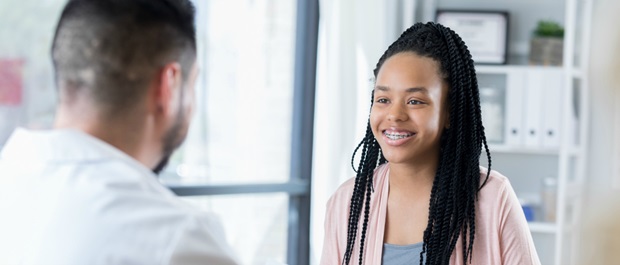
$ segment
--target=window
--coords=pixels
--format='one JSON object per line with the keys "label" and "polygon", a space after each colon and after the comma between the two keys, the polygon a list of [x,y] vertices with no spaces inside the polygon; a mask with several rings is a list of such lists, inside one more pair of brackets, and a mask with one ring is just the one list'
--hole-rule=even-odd
{"label": "window", "polygon": [[16,126],[22,126],[33,128],[46,128],[51,126],[55,107],[56,99],[51,60],[49,52],[56,22],[65,1],[51,0],[45,1],[25,0],[23,1],[0,1],[0,44],[0,147],[2,147]]}
{"label": "window", "polygon": [[197,85],[197,108],[187,140],[179,152],[174,156],[161,181],[178,194],[205,210],[216,213],[224,221],[224,229],[228,240],[236,251],[244,264],[286,263],[290,265],[309,263],[310,174],[311,168],[317,31],[318,27],[318,1],[263,0],[237,0],[233,1],[195,1],[197,8],[197,29],[201,75]]}
{"label": "window", "polygon": [[271,182],[284,182],[288,180],[290,153],[295,42],[296,2],[288,0],[272,0],[266,1],[237,0],[233,1],[196,1],[197,13],[197,29],[201,75],[197,87],[197,107],[187,143],[173,160],[176,164],[170,168],[181,177],[178,181],[199,183],[220,184]]}

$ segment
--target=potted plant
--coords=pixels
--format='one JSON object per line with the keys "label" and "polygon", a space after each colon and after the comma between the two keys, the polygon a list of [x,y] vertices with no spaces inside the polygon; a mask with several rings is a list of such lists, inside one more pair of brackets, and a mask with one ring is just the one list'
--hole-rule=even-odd
{"label": "potted plant", "polygon": [[540,21],[534,31],[530,44],[529,63],[535,65],[562,65],[563,59],[563,44],[564,28],[556,22],[548,21]]}

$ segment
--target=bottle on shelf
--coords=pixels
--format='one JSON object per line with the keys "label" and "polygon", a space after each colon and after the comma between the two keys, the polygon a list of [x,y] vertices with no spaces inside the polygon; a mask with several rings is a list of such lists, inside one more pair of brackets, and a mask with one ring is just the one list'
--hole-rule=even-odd
{"label": "bottle on shelf", "polygon": [[556,222],[556,209],[557,187],[557,179],[552,177],[547,177],[543,179],[543,182],[541,194],[543,215],[543,221],[548,222]]}

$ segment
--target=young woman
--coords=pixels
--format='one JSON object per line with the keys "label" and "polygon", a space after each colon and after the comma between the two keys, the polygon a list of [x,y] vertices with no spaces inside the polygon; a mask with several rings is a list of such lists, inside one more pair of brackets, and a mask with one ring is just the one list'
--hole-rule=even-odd
{"label": "young woman", "polygon": [[455,32],[441,25],[431,22],[424,24],[418,23],[405,31],[387,50],[379,60],[374,71],[375,80],[369,121],[365,137],[355,151],[361,150],[361,158],[355,178],[344,183],[329,200],[325,223],[325,242],[321,261],[322,265],[356,264],[385,265],[416,264],[460,264],[493,265],[512,264],[527,265],[540,263],[522,210],[514,192],[507,179],[499,173],[479,167],[479,158],[484,145],[490,167],[491,161],[481,119],[479,95],[473,60],[465,44]]}

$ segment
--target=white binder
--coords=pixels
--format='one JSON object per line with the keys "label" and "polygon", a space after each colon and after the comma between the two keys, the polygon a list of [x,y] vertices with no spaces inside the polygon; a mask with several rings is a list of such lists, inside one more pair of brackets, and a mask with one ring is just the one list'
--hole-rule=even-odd
{"label": "white binder", "polygon": [[525,83],[525,72],[520,70],[507,71],[506,99],[505,104],[506,104],[505,113],[505,143],[507,147],[520,147],[524,145],[524,132],[525,134],[523,117],[524,93],[526,88]]}
{"label": "white binder", "polygon": [[546,71],[541,71],[541,69],[534,68],[532,69],[528,69],[527,73],[525,94],[523,107],[524,107],[525,135],[525,147],[538,148],[542,147],[542,132],[543,100],[544,82],[545,78],[544,75]]}
{"label": "white binder", "polygon": [[563,77],[561,69],[555,69],[551,70],[547,70],[544,77],[543,98],[542,100],[543,104],[543,118],[542,125],[543,123],[542,139],[543,147],[548,148],[557,148],[560,146],[561,128],[561,112],[563,97],[562,98]]}

